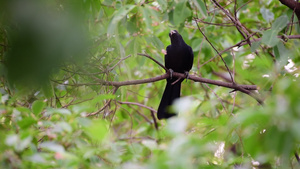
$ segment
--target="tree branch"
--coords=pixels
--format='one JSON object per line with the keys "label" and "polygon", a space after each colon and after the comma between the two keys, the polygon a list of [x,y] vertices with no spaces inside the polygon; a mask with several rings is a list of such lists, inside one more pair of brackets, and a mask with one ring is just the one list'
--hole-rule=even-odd
{"label": "tree branch", "polygon": [[[137,85],[141,84],[154,82],[169,78],[169,74],[167,73],[162,75],[151,78],[146,79],[134,80],[124,81],[120,82],[112,81],[106,81],[102,80],[97,83],[90,83],[70,84],[65,84],[63,85],[77,86],[81,86],[100,85],[113,86],[118,87],[132,85]],[[193,75],[189,75],[189,80],[192,80],[196,82],[206,83],[214,85],[220,86],[237,90],[239,90],[239,88],[242,88],[248,90],[257,90],[257,86],[255,85],[240,85],[226,82],[213,80],[200,77]],[[173,76],[176,77],[182,78],[186,78],[186,75],[182,73],[173,72]]]}

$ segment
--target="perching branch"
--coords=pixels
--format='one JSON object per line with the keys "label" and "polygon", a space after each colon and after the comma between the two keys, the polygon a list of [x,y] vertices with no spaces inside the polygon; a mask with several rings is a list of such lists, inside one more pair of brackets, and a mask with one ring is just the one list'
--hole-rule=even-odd
{"label": "perching branch", "polygon": [[[166,74],[160,75],[152,78],[136,80],[132,80],[119,82],[113,81],[106,81],[102,80],[97,83],[90,83],[70,84],[66,84],[64,85],[77,86],[83,86],[98,85],[113,86],[118,87],[132,85],[136,85],[148,83],[155,82],[165,79],[169,78],[169,74],[167,72]],[[194,80],[192,81],[210,84],[220,86],[237,90],[239,90],[239,88],[242,88],[246,90],[257,90],[257,86],[255,85],[240,85],[226,82],[213,80],[200,77],[193,75],[189,75],[189,80]],[[174,72],[173,75],[174,77],[185,78],[186,76],[185,74],[181,73]]]}

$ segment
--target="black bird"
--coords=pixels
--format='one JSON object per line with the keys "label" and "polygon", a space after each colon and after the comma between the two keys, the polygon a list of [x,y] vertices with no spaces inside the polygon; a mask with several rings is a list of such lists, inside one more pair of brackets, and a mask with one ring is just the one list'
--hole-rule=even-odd
{"label": "black bird", "polygon": [[[172,72],[185,73],[188,78],[188,73],[192,67],[194,57],[193,52],[191,47],[185,43],[181,35],[176,30],[172,30],[169,34],[170,39],[171,41],[171,45],[167,46],[166,50],[165,59],[165,64],[166,68],[170,70],[170,76],[167,80],[166,88],[165,88],[159,107],[158,106],[157,117],[159,119],[166,119],[176,115],[176,113],[170,109],[170,107],[175,99],[180,97],[181,84],[184,79],[177,80],[179,79],[175,77],[172,77]],[[176,83],[172,85],[175,81],[177,81]]]}

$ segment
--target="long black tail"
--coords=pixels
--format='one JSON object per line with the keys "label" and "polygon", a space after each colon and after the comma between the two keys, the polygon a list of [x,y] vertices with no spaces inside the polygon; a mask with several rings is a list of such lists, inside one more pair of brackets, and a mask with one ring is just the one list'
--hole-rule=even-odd
{"label": "long black tail", "polygon": [[179,81],[172,85],[172,83],[176,81],[178,79],[174,78],[172,80],[168,79],[167,82],[166,87],[163,94],[159,107],[158,106],[157,117],[159,119],[167,119],[177,114],[173,111],[168,107],[173,104],[173,102],[175,99],[180,97],[181,84],[182,80]]}

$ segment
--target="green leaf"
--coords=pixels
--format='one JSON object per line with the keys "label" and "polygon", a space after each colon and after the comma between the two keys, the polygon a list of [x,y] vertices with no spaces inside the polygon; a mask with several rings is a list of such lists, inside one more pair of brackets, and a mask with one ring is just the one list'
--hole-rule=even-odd
{"label": "green leaf", "polygon": [[36,153],[31,156],[27,157],[27,161],[28,160],[34,163],[46,163],[46,161],[44,157],[43,158],[42,153]]}
{"label": "green leaf", "polygon": [[26,107],[17,107],[16,110],[18,111],[23,113],[21,114],[30,114],[31,112],[31,110]]}
{"label": "green leaf", "polygon": [[59,127],[58,128],[62,130],[60,131],[66,131],[70,133],[71,131],[72,133],[72,128],[70,124],[62,121],[60,122],[58,122],[55,127]]}
{"label": "green leaf", "polygon": [[93,99],[91,103],[97,103],[103,100],[112,99],[116,98],[115,97],[115,95],[111,94],[102,94],[98,96]]}
{"label": "green leaf", "polygon": [[277,32],[272,30],[268,30],[264,32],[262,38],[261,42],[271,47],[273,47],[278,44],[280,40],[279,39],[278,37],[277,39]]}
{"label": "green leaf", "polygon": [[261,41],[256,41],[258,42],[253,42],[251,48],[251,52],[255,52],[259,47],[261,43]]}
{"label": "green leaf", "polygon": [[185,21],[185,19],[191,15],[192,13],[190,9],[186,6],[186,2],[181,2],[179,3],[175,6],[175,7],[174,11],[173,16],[174,25],[177,26],[178,26]]}
{"label": "green leaf", "polygon": [[162,43],[160,39],[155,36],[151,36],[149,37],[145,37],[145,38],[148,44],[149,43],[150,43],[155,47],[157,51],[162,51],[160,50],[164,48],[164,44]]}
{"label": "green leaf", "polygon": [[93,120],[91,124],[83,129],[85,130],[85,131],[92,140],[97,142],[101,142],[105,139],[108,134],[109,130],[109,123],[107,121],[99,119],[95,120]]}
{"label": "green leaf", "polygon": [[275,59],[279,59],[280,57],[280,53],[278,47],[278,45],[276,45],[273,49],[275,57],[277,58]]}
{"label": "green leaf", "polygon": [[157,0],[157,2],[158,2],[160,6],[162,11],[165,11],[167,8],[167,1],[163,0]]}
{"label": "green leaf", "polygon": [[51,115],[52,114],[56,114],[54,113],[65,115],[71,115],[71,111],[67,109],[56,109],[51,108],[47,109],[47,114]]}
{"label": "green leaf", "polygon": [[49,142],[44,142],[38,145],[40,146],[40,147],[54,152],[58,152],[62,153],[65,152],[65,148],[61,145],[51,141],[47,141]]}
{"label": "green leaf", "polygon": [[289,58],[291,54],[291,52],[286,48],[282,42],[280,42],[275,46],[273,47],[275,48],[273,48],[275,56],[278,62],[277,63],[278,68],[280,69],[287,64]]}
{"label": "green leaf", "polygon": [[51,83],[49,82],[48,82],[42,85],[42,91],[46,98],[50,98],[53,97],[54,93],[53,87]]}
{"label": "green leaf", "polygon": [[32,110],[35,115],[37,115],[42,112],[42,111],[44,108],[46,104],[42,101],[38,100],[37,100],[33,102],[32,106]]}
{"label": "green leaf", "polygon": [[198,10],[205,19],[207,17],[206,13],[207,14],[206,6],[205,5],[203,1],[204,0],[192,0],[192,1],[197,8]]}
{"label": "green leaf", "polygon": [[139,31],[139,27],[137,25],[137,19],[136,15],[134,16],[132,16],[129,21],[126,22],[126,27],[127,29],[131,34],[136,33]]}
{"label": "green leaf", "polygon": [[164,44],[162,42],[158,37],[154,36],[152,38],[152,43],[156,48],[156,50],[160,51],[162,51],[160,50],[164,48]]}
{"label": "green leaf", "polygon": [[125,17],[131,10],[135,8],[135,5],[126,5],[122,7],[115,12],[114,16],[111,21],[108,27],[107,33],[111,35],[115,32],[116,27],[118,26],[119,21]]}
{"label": "green leaf", "polygon": [[194,52],[199,51],[201,46],[201,41],[202,43],[203,39],[198,38],[194,40],[193,40],[191,45]]}
{"label": "green leaf", "polygon": [[142,7],[143,17],[145,20],[144,20],[146,24],[146,26],[148,30],[152,30],[152,24],[151,26],[152,22],[152,18],[150,17],[151,13],[149,8],[147,6],[143,8]]}
{"label": "green leaf", "polygon": [[272,22],[270,21],[274,20],[274,15],[270,10],[263,7],[260,9],[260,12],[265,20],[268,22]]}
{"label": "green leaf", "polygon": [[18,124],[21,129],[24,129],[30,127],[31,125],[36,123],[37,122],[34,118],[30,117],[26,117],[26,118],[21,119],[23,120],[18,121]]}
{"label": "green leaf", "polygon": [[13,146],[16,151],[19,152],[23,151],[24,149],[28,147],[32,140],[32,137],[30,136],[23,139],[21,139],[19,135],[15,134],[13,135],[9,135],[7,136],[5,141],[6,145],[11,146]]}
{"label": "green leaf", "polygon": [[147,141],[146,139],[142,141],[142,144],[151,150],[153,150],[157,149],[158,146],[156,141],[148,139]]}
{"label": "green leaf", "polygon": [[292,130],[291,131],[295,137],[299,140],[300,140],[300,129],[299,131],[300,125],[300,120],[296,120],[296,118],[293,122],[292,124],[291,122],[292,126],[291,125]]}
{"label": "green leaf", "polygon": [[287,61],[289,57],[293,56],[292,55],[292,52],[288,49],[286,48],[283,42],[278,43],[277,46],[282,60],[283,59],[285,61]]}
{"label": "green leaf", "polygon": [[280,40],[277,37],[278,33],[287,25],[289,21],[287,16],[285,15],[282,16],[276,19],[276,21],[274,22],[272,27],[271,30],[268,30],[263,33],[262,39],[262,43],[263,43],[271,47],[273,47],[278,44]]}
{"label": "green leaf", "polygon": [[288,23],[289,22],[289,18],[285,15],[281,16],[275,20],[272,26],[272,30],[277,32],[277,33],[281,31]]}

